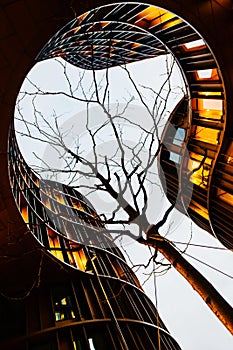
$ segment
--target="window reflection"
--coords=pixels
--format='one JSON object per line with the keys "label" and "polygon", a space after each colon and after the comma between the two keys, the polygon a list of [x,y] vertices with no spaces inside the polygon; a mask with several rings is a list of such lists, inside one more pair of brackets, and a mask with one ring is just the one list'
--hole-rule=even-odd
{"label": "window reflection", "polygon": [[178,146],[182,146],[183,142],[185,138],[185,133],[186,135],[185,129],[181,128],[178,128],[176,131],[173,141],[173,144]]}
{"label": "window reflection", "polygon": [[170,160],[177,164],[180,164],[181,162],[181,156],[179,154],[172,152],[170,152],[169,159]]}

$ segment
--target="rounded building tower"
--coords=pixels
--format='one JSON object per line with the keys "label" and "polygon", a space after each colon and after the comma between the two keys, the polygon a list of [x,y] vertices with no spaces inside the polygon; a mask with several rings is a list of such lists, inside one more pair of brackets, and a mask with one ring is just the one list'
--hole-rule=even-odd
{"label": "rounded building tower", "polygon": [[[152,0],[150,5],[140,2],[121,2],[98,7],[88,11],[67,24],[48,42],[37,57],[38,61],[55,57],[59,57],[72,64],[83,69],[102,69],[126,64],[170,53],[174,57],[182,72],[187,90],[183,99],[173,112],[170,117],[161,139],[160,164],[165,176],[164,182],[168,198],[173,205],[186,214],[199,226],[213,235],[230,250],[233,246],[232,225],[232,217],[231,213],[233,200],[232,187],[232,152],[233,148],[231,120],[232,116],[231,93],[232,85],[226,71],[232,71],[232,63],[228,54],[225,63],[222,54],[222,39],[219,47],[213,39],[214,30],[205,26],[206,33],[202,36],[198,30],[176,14],[155,5]],[[230,24],[232,7],[226,3],[223,7],[219,8],[215,11]],[[209,18],[211,25],[215,24],[213,17],[208,14],[208,5],[203,3],[199,6],[203,12],[203,23]],[[225,52],[231,52],[230,43],[227,39]],[[177,4],[179,11],[183,12],[183,5]]]}
{"label": "rounded building tower", "polygon": [[157,312],[156,308],[142,290],[137,278],[127,264],[121,252],[114,244],[110,235],[105,228],[91,204],[82,195],[72,188],[57,182],[42,180],[31,170],[25,162],[19,150],[13,134],[11,135],[9,150],[9,168],[10,180],[15,201],[28,230],[25,234],[29,236],[25,257],[29,253],[30,259],[21,257],[25,264],[29,263],[33,266],[39,255],[39,269],[32,269],[37,272],[36,281],[31,288],[26,286],[31,277],[29,268],[25,268],[25,273],[20,282],[12,285],[9,293],[0,297],[1,314],[5,321],[1,326],[0,347],[5,350],[15,349],[20,350],[83,350],[135,349],[139,350],[146,349],[177,350],[181,348],[167,331]]}

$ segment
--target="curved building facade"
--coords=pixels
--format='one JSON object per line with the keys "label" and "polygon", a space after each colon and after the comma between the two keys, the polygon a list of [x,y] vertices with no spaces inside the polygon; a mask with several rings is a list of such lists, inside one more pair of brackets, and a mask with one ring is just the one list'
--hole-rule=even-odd
{"label": "curved building facade", "polygon": [[161,140],[163,145],[160,155],[160,163],[165,175],[167,194],[172,203],[177,202],[177,207],[191,217],[194,222],[215,236],[227,247],[231,250],[233,243],[230,221],[233,199],[231,181],[231,163],[232,153],[231,138],[228,138],[227,121],[226,89],[220,65],[214,53],[201,34],[179,16],[162,8],[138,2],[122,2],[118,4],[111,4],[88,11],[70,22],[51,39],[38,56],[38,61],[54,57],[61,57],[68,62],[83,69],[101,69],[129,63],[165,54],[169,52],[173,55],[183,74],[187,88],[187,94],[181,104],[172,114],[166,127]]}
{"label": "curved building facade", "polygon": [[[115,245],[111,236],[105,228],[91,204],[79,193],[71,187],[52,181],[41,180],[28,166],[24,160],[19,150],[13,133],[11,134],[9,149],[9,173],[12,190],[18,209],[28,229],[25,234],[33,235],[34,239],[31,244],[31,252],[33,257],[40,253],[40,263],[37,271],[36,282],[32,287],[27,289],[27,275],[21,287],[16,285],[13,288],[13,294],[2,295],[0,299],[1,312],[5,320],[1,327],[0,344],[2,349],[19,349],[36,350],[40,349],[67,350],[88,349],[92,350],[117,349],[170,349],[179,350],[179,346],[169,333],[161,320],[155,307],[143,291],[135,275],[127,264],[120,250]],[[44,259],[48,259],[49,268],[42,271],[42,263]]]}
{"label": "curved building facade", "polygon": [[5,350],[15,349],[19,350],[142,349],[179,349],[178,345],[169,334],[159,317],[155,308],[143,292],[137,279],[127,265],[119,249],[115,246],[91,204],[72,188],[58,183],[40,180],[24,161],[18,148],[13,134],[9,132],[14,112],[16,98],[24,78],[36,61],[59,56],[71,63],[85,69],[100,69],[172,52],[181,68],[187,87],[187,94],[171,115],[163,134],[160,163],[164,172],[169,200],[188,215],[200,226],[214,235],[228,248],[232,248],[233,161],[232,133],[233,109],[233,72],[232,63],[233,49],[230,38],[233,34],[231,1],[214,2],[189,0],[185,1],[158,0],[145,3],[132,1],[116,1],[112,4],[104,0],[66,3],[60,0],[41,1],[2,0],[0,6],[0,16],[2,27],[0,41],[1,57],[0,108],[1,112],[0,147],[1,166],[0,201],[0,276],[2,281],[0,291],[0,312],[4,321],[1,326],[0,347]]}

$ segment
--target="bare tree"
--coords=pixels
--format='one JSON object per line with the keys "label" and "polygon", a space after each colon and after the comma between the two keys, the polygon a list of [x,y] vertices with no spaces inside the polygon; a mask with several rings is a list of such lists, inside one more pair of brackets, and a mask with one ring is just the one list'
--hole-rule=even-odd
{"label": "bare tree", "polygon": [[[94,70],[89,72],[79,71],[76,81],[69,74],[69,70],[64,61],[57,61],[62,68],[66,84],[66,89],[58,91],[44,91],[35,82],[29,81],[32,91],[22,91],[18,101],[18,117],[24,125],[24,131],[20,131],[21,136],[25,136],[43,143],[48,143],[57,155],[62,167],[49,163],[46,157],[42,157],[35,153],[36,158],[42,163],[36,170],[48,176],[66,174],[68,183],[81,191],[90,198],[98,193],[102,196],[112,200],[106,211],[98,211],[103,221],[112,232],[116,232],[116,238],[126,235],[143,244],[154,248],[153,261],[157,261],[157,253],[160,252],[192,286],[226,327],[233,333],[233,325],[232,308],[203,276],[188,262],[182,256],[171,241],[159,233],[177,203],[167,206],[160,215],[156,215],[155,205],[160,205],[154,198],[150,188],[162,189],[158,182],[156,162],[162,145],[160,138],[161,130],[165,123],[165,116],[167,112],[167,102],[173,91],[170,83],[174,65],[174,60],[167,59],[166,63],[167,67],[162,85],[158,91],[151,87],[136,82],[127,66],[122,66],[118,69],[127,77],[131,88],[121,103],[112,101],[111,69],[106,69],[103,74]],[[36,103],[39,97],[61,96],[84,105],[85,109],[85,122],[78,120],[70,120],[64,123],[61,115],[54,112],[52,117],[48,120]],[[33,108],[34,120],[28,120],[21,107],[22,101],[30,96]],[[182,188],[180,188],[177,197],[179,203],[182,193]],[[187,174],[187,180],[195,172],[198,168]],[[55,159],[50,153],[49,158]],[[202,164],[206,161],[204,155]]]}

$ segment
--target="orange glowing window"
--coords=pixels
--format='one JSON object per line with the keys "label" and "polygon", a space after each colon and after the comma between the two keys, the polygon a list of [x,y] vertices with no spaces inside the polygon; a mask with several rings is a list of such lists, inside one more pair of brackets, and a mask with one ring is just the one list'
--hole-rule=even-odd
{"label": "orange glowing window", "polygon": [[137,43],[133,43],[131,47],[134,48],[136,48],[142,45],[143,44]]}
{"label": "orange glowing window", "polygon": [[25,223],[28,223],[29,222],[28,211],[28,206],[24,206],[21,210],[21,213]]}
{"label": "orange glowing window", "polygon": [[73,29],[73,34],[75,34],[80,30],[81,26],[77,26],[77,27]]}
{"label": "orange glowing window", "polygon": [[207,209],[200,204],[192,200],[189,207],[195,212],[199,214],[199,215],[203,217],[207,220],[209,220],[209,217]]}
{"label": "orange glowing window", "polygon": [[77,267],[77,265],[74,258],[73,253],[74,252],[68,251],[67,250],[67,254],[69,261],[70,265],[76,267]]}
{"label": "orange glowing window", "polygon": [[201,140],[200,141],[212,144],[218,144],[219,142],[220,131],[215,129],[208,128],[200,126],[196,126],[195,129],[194,135],[192,137],[197,140]]}
{"label": "orange glowing window", "polygon": [[43,203],[47,208],[51,210],[51,206],[50,202],[48,198],[44,198]]}
{"label": "orange glowing window", "polygon": [[62,204],[66,204],[65,201],[65,200],[62,194],[56,191],[54,191],[54,197],[56,200],[58,202]]}
{"label": "orange glowing window", "polygon": [[51,248],[51,253],[57,258],[62,261],[64,261],[63,253],[62,253],[60,244],[58,236],[52,229],[48,228],[47,229],[49,242],[50,250]]}
{"label": "orange glowing window", "polygon": [[[168,21],[175,17],[173,14],[169,13],[163,13],[161,16],[152,20],[151,19],[150,27],[152,27],[158,24],[163,23],[166,21]],[[181,22],[181,20],[178,21]]]}
{"label": "orange glowing window", "polygon": [[84,249],[80,249],[77,251],[73,251],[72,253],[77,266],[78,266],[79,269],[83,271],[86,271],[87,263],[87,258],[83,250]]}
{"label": "orange glowing window", "polygon": [[84,211],[84,209],[81,203],[76,200],[72,198],[71,199],[71,200],[73,207],[79,210],[80,211]]}
{"label": "orange glowing window", "polygon": [[182,22],[182,20],[178,18],[177,19],[173,19],[173,20],[166,23],[162,26],[162,29],[168,28],[176,25]]}
{"label": "orange glowing window", "polygon": [[44,189],[46,194],[49,196],[51,196],[51,190],[48,186],[48,188]]}
{"label": "orange glowing window", "polygon": [[233,195],[223,190],[218,188],[217,191],[217,197],[226,203],[231,205],[232,207],[233,203]]}
{"label": "orange glowing window", "polygon": [[194,172],[190,178],[190,181],[198,186],[205,188],[207,187],[209,178],[210,170],[211,169],[207,167],[206,168],[204,164],[200,169]]}
{"label": "orange glowing window", "polygon": [[36,186],[39,187],[39,179],[38,178],[34,178],[33,180]]}
{"label": "orange glowing window", "polygon": [[84,208],[83,207],[79,202],[76,207],[79,211],[84,211]]}
{"label": "orange glowing window", "polygon": [[192,107],[193,111],[197,111],[200,118],[204,118],[212,120],[219,120],[222,118],[223,114],[223,101],[218,99],[213,99],[207,98],[209,99],[202,98],[198,98],[200,99],[193,99],[192,102]]}
{"label": "orange glowing window", "polygon": [[220,92],[198,92],[198,95],[203,96],[220,96],[223,94]]}
{"label": "orange glowing window", "polygon": [[[194,167],[189,168],[189,170],[193,170],[192,169],[197,167],[203,159],[204,156],[193,152],[191,152],[190,155],[190,160],[191,160],[196,163]],[[210,165],[212,164],[212,159],[208,157],[206,157],[205,162],[205,164]]]}
{"label": "orange glowing window", "polygon": [[[143,28],[148,27],[146,28],[151,28],[157,25],[165,22],[170,20],[175,17],[175,15],[162,9],[157,8],[153,6],[149,6],[141,12],[136,16],[135,24]],[[177,18],[177,21],[181,22],[181,20]],[[171,23],[170,26],[172,25]]]}
{"label": "orange glowing window", "polygon": [[190,157],[188,164],[188,167],[189,171],[194,171],[190,178],[190,181],[198,186],[205,188],[207,187],[208,183],[212,160],[211,158],[206,158],[203,165],[200,168],[201,161],[203,161],[204,156],[192,153],[191,152]]}
{"label": "orange glowing window", "polygon": [[51,253],[58,259],[62,261],[64,261],[64,259],[63,254],[61,250],[51,249]]}
{"label": "orange glowing window", "polygon": [[108,25],[110,25],[108,24],[112,22],[106,21],[105,22],[101,22],[101,27],[104,28]]}
{"label": "orange glowing window", "polygon": [[[49,227],[47,227],[47,231],[49,238],[53,239],[56,238],[57,238],[57,233],[54,231]],[[53,246],[56,247],[58,246]],[[60,245],[59,246],[60,248]]]}
{"label": "orange glowing window", "polygon": [[89,15],[90,11],[87,11],[87,12],[81,15],[77,18],[77,23],[79,24]]}
{"label": "orange glowing window", "polygon": [[168,12],[166,11],[158,8],[152,5],[153,6],[149,6],[138,14],[136,18],[136,21],[141,19],[145,18],[149,21],[153,20],[154,19],[162,16]]}
{"label": "orange glowing window", "polygon": [[58,240],[58,239],[57,235],[56,237],[49,237],[50,248],[60,248],[60,244]]}

